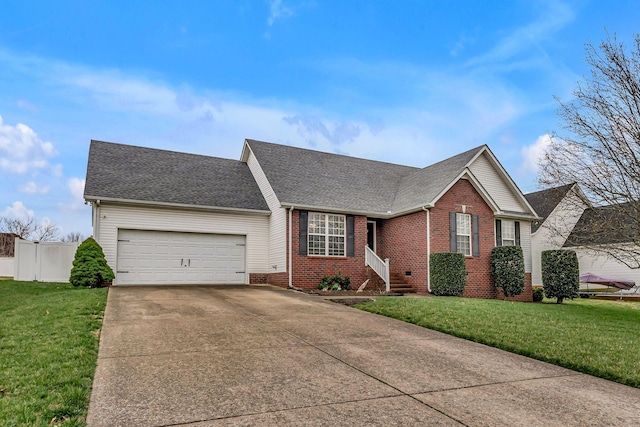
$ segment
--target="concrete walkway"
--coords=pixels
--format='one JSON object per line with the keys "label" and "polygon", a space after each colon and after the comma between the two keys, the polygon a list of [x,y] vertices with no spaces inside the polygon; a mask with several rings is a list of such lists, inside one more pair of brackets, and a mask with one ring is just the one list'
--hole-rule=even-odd
{"label": "concrete walkway", "polygon": [[239,287],[177,287],[111,288],[108,300],[88,420],[89,426],[196,426],[305,425],[318,426],[379,425],[560,426],[640,426],[640,390],[610,382],[394,320],[364,312],[307,295],[266,286]]}

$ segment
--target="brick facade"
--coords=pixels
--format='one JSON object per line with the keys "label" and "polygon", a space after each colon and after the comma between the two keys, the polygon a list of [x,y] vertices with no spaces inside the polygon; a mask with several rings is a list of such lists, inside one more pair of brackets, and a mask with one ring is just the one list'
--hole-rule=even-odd
{"label": "brick facade", "polygon": [[[474,298],[502,298],[502,294],[493,286],[490,273],[490,253],[495,244],[495,218],[492,210],[469,181],[461,178],[429,211],[430,221],[431,253],[450,251],[449,218],[450,212],[467,213],[479,216],[479,243],[480,255],[466,257],[467,283],[463,296]],[[382,259],[389,258],[391,272],[404,276],[405,280],[420,292],[427,292],[428,255],[427,250],[427,212],[422,211],[387,220],[376,220],[376,252]],[[364,248],[367,242],[367,217],[356,215],[354,223],[354,241],[355,257],[327,257],[299,255],[299,211],[293,211],[293,273],[292,278],[293,286],[305,289],[315,289],[323,276],[336,274],[349,275],[352,287],[356,288],[373,274],[364,265]],[[272,273],[265,275],[251,275],[252,283],[261,283],[264,279],[273,285],[288,287],[288,273]],[[527,272],[525,292],[512,300],[520,301],[532,301],[531,274]],[[287,243],[287,260],[289,248]],[[290,229],[287,223],[287,234]]]}
{"label": "brick facade", "polygon": [[[349,276],[351,280],[351,286],[356,289],[365,281],[367,276],[364,261],[364,253],[367,240],[367,219],[363,216],[355,216],[354,221],[354,257],[336,257],[308,256],[299,254],[300,245],[299,234],[299,211],[294,211],[292,216],[293,228],[293,252],[292,256],[293,270],[292,285],[304,289],[315,289],[323,276],[339,274]],[[287,224],[287,233],[289,228]]]}
{"label": "brick facade", "polygon": [[420,292],[427,292],[427,273],[428,261],[426,240],[427,236],[427,213],[423,211],[387,220],[377,221],[376,235],[377,239],[376,246],[377,255],[382,259],[389,258],[391,273],[395,273],[404,277],[407,284],[411,285]]}
{"label": "brick facade", "polygon": [[[495,288],[491,280],[490,265],[491,250],[495,245],[495,218],[493,212],[482,197],[468,180],[461,179],[441,198],[431,210],[431,252],[450,252],[449,220],[450,212],[461,213],[465,212],[474,215],[478,215],[479,221],[479,242],[480,256],[466,256],[467,282],[463,296],[474,298],[502,298],[502,294]],[[532,301],[531,275],[527,272],[525,290],[523,294],[512,299],[522,301]]]}

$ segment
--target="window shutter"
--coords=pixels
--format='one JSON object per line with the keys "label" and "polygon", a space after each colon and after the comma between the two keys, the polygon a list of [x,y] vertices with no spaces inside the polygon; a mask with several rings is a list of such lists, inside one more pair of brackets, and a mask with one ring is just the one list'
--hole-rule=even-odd
{"label": "window shutter", "polygon": [[519,221],[515,221],[514,223],[515,231],[515,243],[517,246],[521,246],[520,231],[520,223]]}
{"label": "window shutter", "polygon": [[472,215],[472,252],[473,256],[480,256],[479,239],[480,234],[479,233],[479,215]]}
{"label": "window shutter", "polygon": [[456,213],[454,212],[450,212],[450,251],[453,252],[457,252],[457,232]]}
{"label": "window shutter", "polygon": [[496,246],[502,246],[502,235],[501,224],[501,220],[497,219],[496,219],[495,223],[496,233]]}
{"label": "window shutter", "polygon": [[299,211],[299,254],[307,256],[308,246],[308,211]]}
{"label": "window shutter", "polygon": [[346,229],[347,233],[346,244],[346,251],[348,257],[353,257],[355,253],[354,246],[354,215],[346,215]]}

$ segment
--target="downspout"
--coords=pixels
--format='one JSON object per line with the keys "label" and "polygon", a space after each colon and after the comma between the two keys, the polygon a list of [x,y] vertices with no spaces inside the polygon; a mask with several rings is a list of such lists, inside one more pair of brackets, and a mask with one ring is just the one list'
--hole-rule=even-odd
{"label": "downspout", "polygon": [[294,209],[294,205],[289,208],[289,243],[288,266],[288,288],[291,289],[293,288],[292,279],[292,245],[293,241],[292,234],[292,213]]}
{"label": "downspout", "polygon": [[100,219],[100,201],[99,199],[94,202],[95,210],[94,234],[93,238],[99,243],[99,239]]}
{"label": "downspout", "polygon": [[431,293],[430,282],[430,211],[427,207],[423,207],[423,209],[426,213],[426,223],[427,231],[426,235],[427,241],[427,288],[429,293]]}

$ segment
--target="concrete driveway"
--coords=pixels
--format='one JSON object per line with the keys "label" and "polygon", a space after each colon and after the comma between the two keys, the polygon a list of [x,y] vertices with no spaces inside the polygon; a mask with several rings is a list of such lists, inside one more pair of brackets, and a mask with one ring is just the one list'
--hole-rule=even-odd
{"label": "concrete driveway", "polygon": [[311,425],[315,426],[378,425],[469,425],[473,426],[596,425],[640,425],[640,390],[635,389],[474,343],[295,292],[266,286],[236,287],[175,287],[111,288],[109,295],[88,419],[89,426],[136,426]]}

